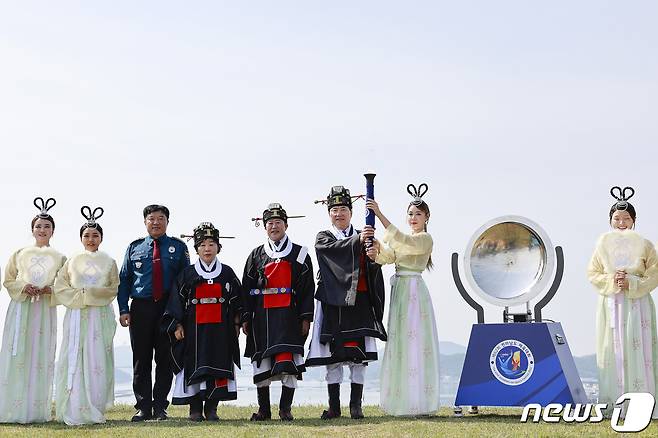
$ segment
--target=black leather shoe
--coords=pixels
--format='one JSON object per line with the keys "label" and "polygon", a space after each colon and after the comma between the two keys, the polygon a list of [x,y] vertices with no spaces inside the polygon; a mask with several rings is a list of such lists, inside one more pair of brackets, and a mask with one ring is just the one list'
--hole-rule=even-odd
{"label": "black leather shoe", "polygon": [[339,411],[334,411],[333,409],[329,408],[328,410],[324,410],[320,418],[323,420],[328,420],[341,417],[341,412]]}
{"label": "black leather shoe", "polygon": [[160,410],[158,411],[154,411],[153,419],[159,421],[164,421],[168,419],[168,418],[167,414],[165,410]]}
{"label": "black leather shoe", "polygon": [[257,413],[253,413],[250,419],[250,421],[266,421],[271,420],[271,412],[261,412],[260,409]]}
{"label": "black leather shoe", "polygon": [[143,410],[139,409],[136,414],[132,417],[131,422],[140,422],[152,419],[152,416],[150,410],[149,411]]}
{"label": "black leather shoe", "polygon": [[293,414],[292,416],[291,410],[279,410],[279,416],[281,421],[293,421],[294,419]]}

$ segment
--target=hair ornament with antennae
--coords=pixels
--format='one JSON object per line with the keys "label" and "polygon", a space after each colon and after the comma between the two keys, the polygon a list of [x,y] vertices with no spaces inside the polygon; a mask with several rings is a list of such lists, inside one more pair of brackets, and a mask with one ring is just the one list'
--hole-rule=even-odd
{"label": "hair ornament with antennae", "polygon": [[37,217],[44,219],[50,216],[48,212],[56,205],[56,200],[53,198],[48,198],[45,202],[42,197],[36,197],[33,202],[35,206],[40,212]]}
{"label": "hair ornament with antennae", "polygon": [[428,185],[426,183],[422,183],[417,187],[413,184],[408,184],[407,188],[407,192],[413,197],[413,201],[411,201],[411,205],[418,206],[423,203],[422,197],[427,193],[428,189]]}
{"label": "hair ornament with antennae", "polygon": [[628,186],[622,189],[620,186],[615,186],[610,189],[610,193],[617,201],[614,207],[617,210],[627,210],[630,204],[629,204],[628,200],[634,196],[635,191],[632,187]]}
{"label": "hair ornament with antennae", "polygon": [[86,224],[85,224],[87,228],[98,228],[97,220],[103,215],[104,211],[103,207],[97,207],[93,210],[88,206],[83,206],[80,211],[83,217],[87,220]]}

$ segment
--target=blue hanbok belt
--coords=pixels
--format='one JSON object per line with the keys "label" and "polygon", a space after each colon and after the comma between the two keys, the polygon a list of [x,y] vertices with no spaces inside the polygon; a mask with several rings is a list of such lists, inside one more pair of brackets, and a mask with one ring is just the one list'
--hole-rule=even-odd
{"label": "blue hanbok belt", "polygon": [[397,270],[395,274],[391,276],[390,281],[391,287],[394,287],[399,277],[421,277],[421,272],[414,271],[408,270]]}
{"label": "blue hanbok belt", "polygon": [[397,270],[395,274],[395,276],[421,276],[422,272],[415,271],[409,270]]}
{"label": "blue hanbok belt", "polygon": [[283,288],[275,288],[255,289],[251,289],[250,291],[250,295],[254,296],[255,295],[262,295],[283,294],[287,294],[292,292],[292,288],[287,288],[281,287]]}

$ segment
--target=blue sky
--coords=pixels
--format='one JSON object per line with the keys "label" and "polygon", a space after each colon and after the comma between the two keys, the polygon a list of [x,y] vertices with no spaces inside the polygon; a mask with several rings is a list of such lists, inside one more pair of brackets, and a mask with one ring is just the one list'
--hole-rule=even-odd
{"label": "blue sky", "polygon": [[[449,272],[450,253],[463,251],[472,233],[489,219],[506,214],[521,214],[541,224],[556,245],[564,246],[567,264],[562,288],[543,314],[562,323],[575,354],[593,353],[596,297],[584,274],[596,237],[607,229],[610,185],[632,185],[637,189],[638,231],[654,242],[658,239],[656,168],[658,73],[658,6],[653,2],[582,1],[578,2],[284,2],[26,2],[0,4],[0,140],[4,158],[0,161],[1,201],[5,208],[0,262],[3,266],[12,252],[28,243],[33,196],[56,196],[54,246],[68,255],[81,248],[77,236],[81,204],[103,205],[106,239],[102,248],[121,262],[126,245],[144,233],[140,209],[152,202],[163,202],[172,209],[171,235],[187,232],[206,219],[238,239],[226,243],[221,259],[239,272],[249,251],[263,240],[265,232],[248,221],[272,201],[281,202],[290,213],[308,216],[290,224],[289,235],[299,243],[312,246],[315,234],[329,224],[324,208],[311,204],[336,184],[347,185],[355,193],[364,191],[363,171],[376,170],[376,195],[389,219],[403,227],[407,183],[428,182],[436,269],[425,276],[433,295],[441,340],[466,344],[475,315],[459,297]],[[487,307],[487,320],[500,321],[500,310]],[[8,300],[5,293],[0,300],[0,319],[4,318]],[[127,330],[118,329],[117,343],[128,342]],[[354,221],[359,227],[363,222],[357,207]]]}

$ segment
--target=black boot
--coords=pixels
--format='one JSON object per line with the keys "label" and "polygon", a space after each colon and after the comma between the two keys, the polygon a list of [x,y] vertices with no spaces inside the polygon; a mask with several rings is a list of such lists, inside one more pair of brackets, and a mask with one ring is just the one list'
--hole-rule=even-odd
{"label": "black boot", "polygon": [[259,408],[258,412],[251,415],[250,421],[263,421],[271,419],[270,394],[269,386],[265,386],[263,387],[257,388],[257,393]]}
{"label": "black boot", "polygon": [[336,383],[336,384],[327,384],[329,399],[329,409],[324,411],[321,416],[321,419],[327,420],[330,419],[337,418],[341,416],[340,402],[340,384]]}
{"label": "black boot", "polygon": [[363,419],[364,417],[362,409],[362,403],[363,385],[361,384],[351,383],[350,408],[350,415],[352,419]]}
{"label": "black boot", "polygon": [[203,406],[203,401],[199,395],[197,395],[190,401],[189,415],[188,420],[199,422],[205,420],[202,414]]}
{"label": "black boot", "polygon": [[295,390],[294,388],[290,388],[282,385],[282,390],[279,405],[279,416],[282,421],[291,421],[294,419],[291,412],[291,407]]}
{"label": "black boot", "polygon": [[204,406],[204,413],[206,420],[211,421],[219,421],[219,418],[217,414],[217,410],[218,400],[206,400]]}

